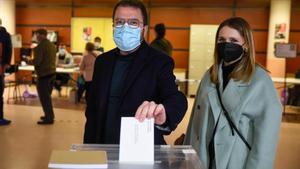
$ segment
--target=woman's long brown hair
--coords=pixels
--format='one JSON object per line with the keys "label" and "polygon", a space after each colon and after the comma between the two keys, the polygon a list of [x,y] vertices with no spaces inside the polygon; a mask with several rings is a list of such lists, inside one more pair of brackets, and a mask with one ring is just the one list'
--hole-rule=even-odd
{"label": "woman's long brown hair", "polygon": [[245,46],[246,44],[247,48],[245,51],[244,49],[244,54],[241,59],[241,60],[230,75],[228,76],[236,81],[249,82],[255,70],[255,48],[253,39],[253,35],[250,26],[247,21],[242,18],[238,17],[234,17],[226,20],[222,22],[218,28],[216,35],[215,43],[214,58],[214,63],[210,69],[210,76],[211,80],[214,84],[218,82],[218,67],[221,62],[221,58],[218,56],[217,49],[217,42],[220,30],[225,26],[227,26],[238,31],[245,41]]}

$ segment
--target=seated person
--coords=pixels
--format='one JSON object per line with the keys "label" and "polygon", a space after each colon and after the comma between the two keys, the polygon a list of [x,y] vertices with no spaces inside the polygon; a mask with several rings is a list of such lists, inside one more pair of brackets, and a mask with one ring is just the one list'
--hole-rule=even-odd
{"label": "seated person", "polygon": [[101,41],[102,41],[100,37],[98,36],[94,38],[94,46],[95,52],[93,53],[96,53],[98,55],[104,53],[104,49],[101,45]]}
{"label": "seated person", "polygon": [[[73,58],[71,54],[66,50],[66,46],[64,44],[60,44],[58,50],[57,54],[56,55],[56,66],[59,67],[65,67],[72,66],[73,64]],[[59,96],[61,96],[61,92],[62,86],[68,84],[68,82],[70,78],[69,74],[63,73],[56,73],[56,79],[54,85],[55,89],[57,89],[59,93]]]}
{"label": "seated person", "polygon": [[21,58],[21,63],[23,63],[23,65],[27,65],[25,64],[30,63],[32,50],[31,48],[23,48],[23,46],[20,50],[21,56],[20,60]]}
{"label": "seated person", "polygon": [[73,58],[71,54],[66,50],[66,46],[64,44],[60,44],[58,48],[58,51],[56,55],[56,63],[57,67],[66,67],[64,66],[72,65],[73,63]]}

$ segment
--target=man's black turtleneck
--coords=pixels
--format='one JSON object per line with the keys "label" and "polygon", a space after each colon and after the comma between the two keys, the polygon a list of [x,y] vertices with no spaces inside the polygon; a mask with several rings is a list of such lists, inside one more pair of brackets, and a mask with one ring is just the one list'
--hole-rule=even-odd
{"label": "man's black turtleneck", "polygon": [[[126,83],[125,80],[127,76],[129,68],[133,60],[137,55],[139,49],[135,51],[134,52],[127,55],[122,55],[121,56],[120,51],[116,52],[116,60],[112,76],[109,95],[108,99],[107,114],[106,121],[116,121],[114,120],[108,120],[111,119],[119,119],[117,118],[121,115],[118,114],[118,109],[120,108],[121,96],[124,85]],[[105,143],[115,144],[119,144],[119,134],[120,134],[117,130],[115,126],[119,126],[116,124],[105,124]]]}

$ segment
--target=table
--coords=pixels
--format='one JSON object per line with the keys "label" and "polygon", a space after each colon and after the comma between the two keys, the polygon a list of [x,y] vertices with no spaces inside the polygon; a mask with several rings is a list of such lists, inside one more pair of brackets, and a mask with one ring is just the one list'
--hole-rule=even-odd
{"label": "table", "polygon": [[288,78],[276,77],[272,77],[273,82],[278,83],[286,83],[284,82],[289,83],[296,84],[300,84],[300,79],[296,78]]}
{"label": "table", "polygon": [[[60,73],[69,74],[71,75],[69,76],[72,82],[76,82],[77,76],[79,75],[80,71],[79,67],[56,67],[56,73]],[[23,65],[25,66],[20,65],[18,68],[19,71],[28,71],[33,72],[34,70],[34,66],[32,65]],[[68,90],[66,90],[66,95],[68,95]],[[24,79],[23,82],[24,84]]]}
{"label": "table", "polygon": [[71,151],[82,151],[101,150],[107,152],[108,160],[108,169],[204,169],[200,161],[196,152],[192,147],[188,145],[184,146],[155,145],[155,154],[154,156],[155,160],[155,164],[123,164],[118,162],[119,156],[119,145],[115,145],[93,144],[73,144],[71,147]]}
{"label": "table", "polygon": [[[80,73],[79,68],[80,67],[65,68],[61,67],[57,67],[56,70],[57,73]],[[18,68],[19,70],[28,71],[34,71],[34,66],[32,65],[28,65],[24,66],[19,66]]]}

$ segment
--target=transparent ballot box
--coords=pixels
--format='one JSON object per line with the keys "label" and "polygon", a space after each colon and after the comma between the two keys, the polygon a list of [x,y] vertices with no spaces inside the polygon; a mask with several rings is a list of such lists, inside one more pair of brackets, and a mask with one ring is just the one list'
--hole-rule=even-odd
{"label": "transparent ballot box", "polygon": [[157,145],[155,146],[154,159],[155,160],[154,164],[137,164],[119,163],[119,145],[115,145],[93,144],[73,144],[71,147],[71,151],[95,151],[99,150],[107,152],[108,164],[108,169],[203,169],[203,168],[195,150],[190,146],[179,146]]}

